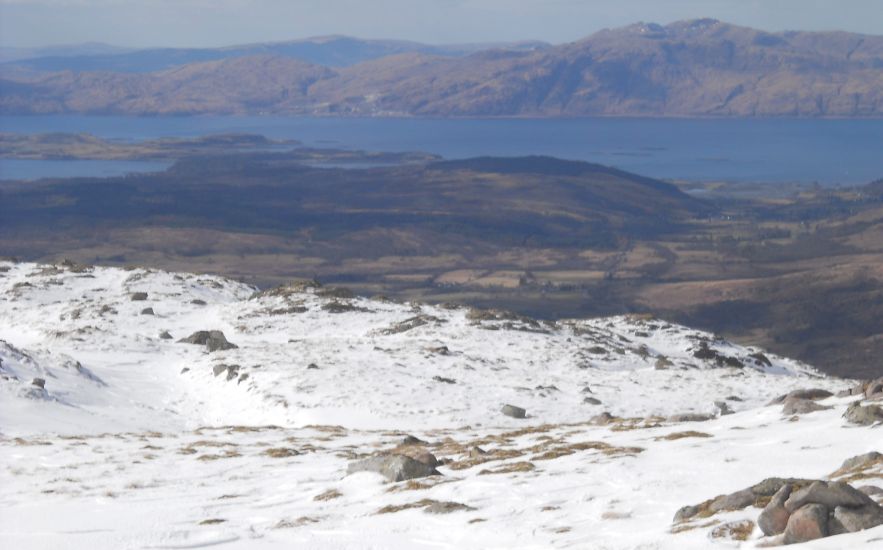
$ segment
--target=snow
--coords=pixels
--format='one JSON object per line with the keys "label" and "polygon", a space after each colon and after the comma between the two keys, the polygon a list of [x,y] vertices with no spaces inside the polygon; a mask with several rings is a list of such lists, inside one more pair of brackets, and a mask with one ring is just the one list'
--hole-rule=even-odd
{"label": "snow", "polygon": [[[789,419],[768,401],[797,388],[845,389],[852,382],[825,377],[805,364],[727,342],[703,332],[649,318],[622,317],[549,323],[468,309],[352,298],[333,290],[301,285],[257,295],[253,287],[218,277],[138,269],[88,268],[0,262],[0,542],[6,548],[291,548],[664,548],[753,547],[761,533],[744,542],[710,540],[710,525],[673,534],[672,517],[679,507],[744,488],[772,476],[826,478],[848,457],[881,448],[879,427],[847,427],[841,416],[850,398],[828,398],[829,409]],[[386,483],[374,473],[344,474],[351,459],[395,446],[407,432],[431,443],[430,451],[452,462],[439,468],[443,476],[420,480],[420,487]],[[874,548],[883,546],[883,528],[806,543],[805,548]],[[205,347],[176,342],[198,330],[219,330],[239,348],[208,353]],[[378,510],[425,499],[460,502],[475,509],[431,516],[418,507],[387,513]],[[713,401],[726,401],[737,413],[702,422],[669,422],[664,417],[684,412],[713,413]],[[620,417],[651,419],[598,426],[589,420],[604,410]],[[476,445],[504,457],[469,466],[468,451]],[[498,412],[506,402],[528,409],[528,419],[512,419]],[[757,508],[714,516],[713,520],[756,519]],[[661,436],[689,429],[711,436],[666,440]],[[530,462],[534,470],[481,474]],[[264,452],[278,448],[298,451],[293,456],[273,457]],[[131,301],[134,292],[147,292],[146,301]],[[30,383],[36,377],[45,379],[45,391]],[[331,489],[340,497],[314,500]],[[586,396],[601,400],[600,406],[582,402]]]}

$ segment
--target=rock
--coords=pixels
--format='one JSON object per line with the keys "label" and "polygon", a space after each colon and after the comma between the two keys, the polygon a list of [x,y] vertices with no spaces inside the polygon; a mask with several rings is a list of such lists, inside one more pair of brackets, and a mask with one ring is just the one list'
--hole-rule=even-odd
{"label": "rock", "polygon": [[309,370],[317,370],[319,369],[318,365],[314,363],[310,363],[306,368]]}
{"label": "rock", "polygon": [[172,335],[167,331],[163,331],[159,334],[159,338],[165,340],[169,340],[173,339]]}
{"label": "rock", "polygon": [[130,300],[133,301],[143,301],[147,300],[148,296],[149,295],[145,292],[135,292],[130,294]]}
{"label": "rock", "polygon": [[741,510],[755,503],[756,497],[755,493],[749,488],[726,495],[721,495],[713,500],[709,508],[713,512]]}
{"label": "rock", "polygon": [[883,524],[883,507],[875,503],[871,503],[861,507],[853,508],[839,506],[835,508],[833,518],[844,528],[846,532],[854,532],[872,528],[877,526]]}
{"label": "rock", "polygon": [[785,508],[792,513],[807,504],[822,504],[833,510],[836,506],[859,507],[873,501],[867,496],[843,482],[834,482],[816,481],[808,486],[793,493],[784,504]]}
{"label": "rock", "polygon": [[867,399],[878,399],[883,393],[883,377],[870,381],[865,385],[864,390],[864,394]]}
{"label": "rock", "polygon": [[592,397],[586,397],[583,399],[583,403],[594,405],[599,405],[603,403],[598,399],[593,397]]}
{"label": "rock", "polygon": [[855,456],[845,460],[839,469],[842,472],[847,472],[856,469],[861,469],[879,462],[883,462],[883,454],[875,451],[870,452]]}
{"label": "rock", "polygon": [[194,299],[189,302],[193,305],[203,306],[207,305],[207,302],[203,300],[199,299]]}
{"label": "rock", "polygon": [[198,331],[186,338],[177,341],[183,343],[199,345],[205,345],[207,349],[210,353],[216,351],[234,349],[239,348],[235,344],[228,342],[222,331],[215,330],[210,331]]}
{"label": "rock", "polygon": [[237,365],[231,365],[227,367],[227,373],[226,380],[229,381],[239,376],[238,375],[240,367]]}
{"label": "rock", "polygon": [[396,448],[392,453],[398,455],[405,456],[432,467],[438,466],[438,460],[435,455],[426,450],[422,445],[404,445]]}
{"label": "rock", "polygon": [[718,401],[714,401],[713,405],[714,411],[716,416],[721,416],[733,414],[734,412],[725,401],[720,400]]}
{"label": "rock", "polygon": [[433,380],[440,383],[451,384],[456,384],[456,380],[450,378],[439,376],[433,376]]}
{"label": "rock", "polygon": [[350,463],[347,470],[348,474],[365,471],[378,473],[391,482],[395,482],[441,474],[434,467],[404,455],[389,454],[391,455],[380,455]]}
{"label": "rock", "polygon": [[152,307],[147,307],[149,308],[145,308],[141,311],[141,315],[155,315],[154,311]]}
{"label": "rock", "polygon": [[223,372],[227,371],[227,365],[221,364],[219,365],[215,365],[213,368],[213,373],[215,377],[219,376]]}
{"label": "rock", "polygon": [[523,419],[526,418],[526,410],[520,407],[515,406],[507,404],[502,407],[501,411],[504,415],[519,419]]}
{"label": "rock", "polygon": [[416,437],[412,435],[407,435],[401,440],[401,445],[426,445],[427,442]]}
{"label": "rock", "polygon": [[674,516],[673,521],[675,523],[683,522],[697,515],[701,510],[700,506],[689,505],[683,507],[678,510]]}
{"label": "rock", "polygon": [[873,497],[877,495],[883,495],[883,488],[877,486],[869,485],[865,485],[863,486],[857,487],[857,490],[869,496]]}
{"label": "rock", "polygon": [[709,414],[693,413],[683,413],[670,416],[666,419],[670,422],[701,422],[710,420],[714,418],[714,416]]}
{"label": "rock", "polygon": [[36,387],[43,389],[45,388],[45,379],[41,378],[34,378],[31,384]]}
{"label": "rock", "polygon": [[469,455],[470,458],[478,458],[482,456],[487,454],[487,451],[477,446],[475,446],[470,450]]}
{"label": "rock", "polygon": [[717,526],[711,531],[709,536],[713,539],[719,539],[739,541],[744,541],[748,539],[754,530],[755,525],[753,521],[746,519],[745,520],[728,522]]}
{"label": "rock", "polygon": [[185,367],[181,369],[180,374],[185,374],[185,373],[190,371],[190,369],[189,367]]}
{"label": "rock", "polygon": [[606,425],[611,423],[615,421],[617,417],[606,411],[601,413],[590,418],[589,423],[593,425],[600,426]]}
{"label": "rock", "polygon": [[786,415],[794,415],[805,414],[821,410],[831,409],[831,407],[820,405],[811,400],[807,399],[793,397],[789,397],[785,399],[782,412]]}
{"label": "rock", "polygon": [[816,400],[824,399],[833,395],[830,391],[819,388],[815,388],[811,389],[803,389],[795,390],[783,395],[777,397],[767,404],[770,405],[782,404],[788,399],[804,399],[813,401]]}
{"label": "rock", "polygon": [[436,501],[425,507],[423,512],[433,514],[446,514],[459,511],[469,511],[476,509],[465,504],[454,502],[440,502]]}
{"label": "rock", "polygon": [[784,534],[783,544],[792,544],[805,542],[827,536],[828,510],[824,505],[818,504],[807,504],[794,511],[789,518]]}
{"label": "rock", "polygon": [[783,533],[787,525],[790,513],[784,506],[792,491],[792,487],[789,483],[781,487],[775,494],[759,516],[758,521],[758,525],[765,536],[777,535]]}
{"label": "rock", "polygon": [[877,422],[883,421],[883,410],[880,406],[874,405],[862,406],[858,401],[849,406],[843,416],[848,422],[859,425],[871,425]]}

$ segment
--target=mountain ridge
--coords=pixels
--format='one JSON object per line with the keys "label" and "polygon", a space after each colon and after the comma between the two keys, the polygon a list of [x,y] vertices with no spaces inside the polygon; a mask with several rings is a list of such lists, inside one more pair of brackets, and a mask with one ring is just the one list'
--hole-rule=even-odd
{"label": "mountain ridge", "polygon": [[[191,82],[163,73],[64,72],[44,73],[9,67],[0,86],[0,113],[65,113],[163,115],[221,114],[268,114],[338,116],[539,117],[610,116],[805,117],[883,117],[883,37],[839,32],[769,32],[703,19],[665,25],[641,24],[596,33],[580,41],[531,50],[484,49],[464,56],[446,57],[419,51],[397,52],[344,67],[321,66],[266,52],[256,55],[184,65],[205,78]],[[261,82],[275,82],[271,90],[261,89]]]}

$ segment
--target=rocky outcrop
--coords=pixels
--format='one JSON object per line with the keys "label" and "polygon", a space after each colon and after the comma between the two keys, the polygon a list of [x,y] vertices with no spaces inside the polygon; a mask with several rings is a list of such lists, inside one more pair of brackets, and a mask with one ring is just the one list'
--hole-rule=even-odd
{"label": "rocky outcrop", "polygon": [[778,537],[765,541],[764,546],[799,543],[839,534],[863,530],[883,524],[883,508],[868,495],[843,482],[831,481],[771,478],[749,488],[726,495],[722,495],[697,505],[683,507],[675,514],[674,523],[684,522],[696,518],[705,518],[720,512],[738,510],[762,503],[766,497],[770,497],[756,523],[766,537]]}
{"label": "rocky outcrop", "polygon": [[879,422],[883,422],[883,407],[876,405],[861,406],[860,402],[855,402],[849,406],[843,416],[849,423],[865,426],[875,424]]}
{"label": "rocky outcrop", "polygon": [[526,418],[526,409],[512,405],[506,404],[501,409],[502,414],[518,419],[522,419]]}
{"label": "rocky outcrop", "polygon": [[434,465],[430,465],[405,455],[397,454],[389,454],[385,455],[379,455],[350,463],[347,469],[347,474],[353,474],[359,472],[377,472],[390,482],[396,482],[436,475],[441,475],[436,469]]}
{"label": "rocky outcrop", "polygon": [[198,331],[185,338],[178,340],[178,343],[184,343],[198,345],[204,345],[210,354],[212,352],[239,348],[238,346],[228,341],[222,331],[215,330],[209,331]]}

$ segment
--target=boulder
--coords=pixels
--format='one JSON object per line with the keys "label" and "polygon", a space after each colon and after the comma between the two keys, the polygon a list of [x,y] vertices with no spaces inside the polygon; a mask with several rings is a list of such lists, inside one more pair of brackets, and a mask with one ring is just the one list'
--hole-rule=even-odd
{"label": "boulder", "polygon": [[790,513],[784,506],[792,491],[792,487],[789,483],[781,487],[773,496],[758,518],[758,525],[765,536],[777,535],[784,532],[790,515]]}
{"label": "boulder", "polygon": [[186,338],[177,341],[183,343],[199,345],[204,345],[210,353],[216,351],[234,349],[239,348],[235,344],[228,342],[222,331],[214,330],[209,331],[198,331]]}
{"label": "boulder", "polygon": [[150,307],[142,309],[141,314],[142,315],[155,315],[155,313],[152,307]]}
{"label": "boulder", "polygon": [[772,400],[769,405],[781,404],[790,398],[797,399],[818,400],[833,396],[834,394],[830,391],[819,388],[814,388],[812,389],[801,389],[792,391],[786,394],[781,395]]}
{"label": "boulder", "polygon": [[859,425],[871,425],[883,421],[883,410],[880,406],[874,405],[862,406],[858,401],[849,406],[843,416],[848,422]]}
{"label": "boulder", "polygon": [[733,414],[734,412],[725,401],[721,400],[713,401],[713,408],[715,416],[721,416]]}
{"label": "boulder", "polygon": [[839,470],[842,472],[847,472],[856,469],[861,469],[879,462],[883,462],[883,454],[875,451],[870,452],[852,457],[844,461]]}
{"label": "boulder", "polygon": [[522,419],[526,418],[526,409],[512,405],[506,404],[501,409],[502,414],[518,419]]}
{"label": "boulder", "polygon": [[401,440],[401,445],[426,445],[427,442],[416,437],[412,435],[407,435]]}
{"label": "boulder", "polygon": [[792,544],[805,542],[827,536],[828,510],[824,505],[818,504],[807,504],[794,511],[789,518],[787,524],[784,534],[784,544]]}
{"label": "boulder", "polygon": [[32,381],[32,385],[41,389],[45,388],[45,379],[41,378],[37,377],[39,378],[34,378]]}
{"label": "boulder", "polygon": [[809,399],[789,397],[785,399],[782,412],[786,415],[796,415],[805,414],[821,410],[831,409],[830,408],[819,404]]}
{"label": "boulder", "polygon": [[390,454],[376,456],[350,463],[347,469],[347,474],[351,474],[365,471],[379,473],[388,481],[395,482],[441,474],[433,467],[405,455]]}
{"label": "boulder", "polygon": [[173,339],[172,335],[167,331],[163,331],[159,334],[159,338],[165,340],[169,340]]}
{"label": "boulder", "polygon": [[793,493],[784,504],[785,508],[792,513],[808,504],[821,504],[831,509],[839,506],[860,507],[873,502],[869,497],[844,482],[834,482],[816,481],[808,486]]}
{"label": "boulder", "polygon": [[752,489],[748,488],[730,494],[717,497],[711,502],[709,509],[715,513],[722,511],[731,511],[743,509],[755,503],[756,496]]}
{"label": "boulder", "polygon": [[854,508],[839,506],[834,509],[833,517],[843,528],[847,532],[854,532],[872,528],[877,526],[883,524],[883,507],[873,502],[860,507]]}
{"label": "boulder", "polygon": [[598,405],[602,404],[602,403],[599,399],[592,397],[586,397],[583,399],[583,403],[593,405]]}
{"label": "boulder", "polygon": [[129,295],[131,301],[143,301],[147,300],[148,296],[149,295],[145,292],[134,292]]}

